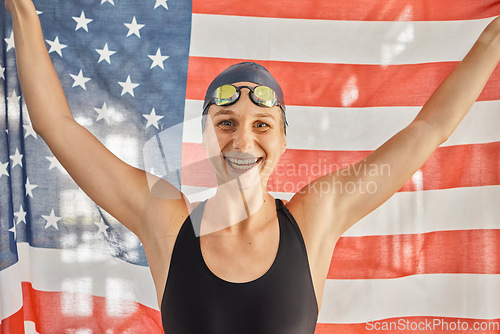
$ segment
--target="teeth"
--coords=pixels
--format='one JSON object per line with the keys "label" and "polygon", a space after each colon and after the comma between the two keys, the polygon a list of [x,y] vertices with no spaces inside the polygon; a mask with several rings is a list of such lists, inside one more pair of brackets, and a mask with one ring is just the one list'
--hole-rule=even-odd
{"label": "teeth", "polygon": [[230,158],[226,157],[227,160],[233,168],[237,169],[242,170],[250,169],[251,168],[257,163],[258,159],[242,159]]}
{"label": "teeth", "polygon": [[258,160],[256,159],[249,159],[245,160],[232,158],[227,158],[229,161],[233,163],[242,165],[243,164],[251,164],[256,162]]}

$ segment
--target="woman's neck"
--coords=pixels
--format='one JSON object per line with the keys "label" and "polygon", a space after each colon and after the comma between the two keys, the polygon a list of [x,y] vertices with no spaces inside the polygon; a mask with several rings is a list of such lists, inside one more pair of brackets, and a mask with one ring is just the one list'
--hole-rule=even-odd
{"label": "woman's neck", "polygon": [[206,202],[200,231],[201,235],[207,234],[223,230],[228,233],[244,233],[255,228],[259,228],[258,222],[265,222],[270,214],[270,209],[275,210],[274,200],[264,187],[264,190],[259,181],[250,187],[245,187],[239,179],[237,178],[218,186],[216,194]]}

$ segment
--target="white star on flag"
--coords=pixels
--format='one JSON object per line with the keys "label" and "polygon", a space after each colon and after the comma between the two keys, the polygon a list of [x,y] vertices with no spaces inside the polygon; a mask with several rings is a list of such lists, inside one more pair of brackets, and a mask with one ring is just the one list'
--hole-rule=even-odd
{"label": "white star on flag", "polygon": [[150,114],[143,114],[143,118],[144,116],[147,120],[146,128],[147,128],[151,125],[152,125],[158,129],[159,127],[157,122],[165,116],[157,116],[155,112],[155,109],[153,108]]}
{"label": "white star on flag", "polygon": [[22,162],[23,154],[20,154],[20,153],[17,147],[14,155],[10,155],[10,160],[11,158],[13,165],[10,167],[13,168],[18,165],[23,166]]}
{"label": "white star on flag", "polygon": [[31,196],[29,197],[33,198],[32,190],[38,187],[38,185],[33,184],[30,184],[29,177],[28,177],[25,185],[26,191],[26,196]]}
{"label": "white star on flag", "polygon": [[61,217],[56,216],[53,209],[52,209],[50,214],[49,216],[45,215],[42,215],[42,218],[46,220],[47,222],[45,226],[45,230],[46,229],[51,226],[55,227],[58,231],[58,227],[57,223],[60,219],[61,221]]}
{"label": "white star on flag", "polygon": [[50,163],[49,170],[50,170],[57,167],[59,170],[65,174],[67,174],[66,170],[64,168],[57,159],[53,156],[46,156],[46,158]]}
{"label": "white star on flag", "polygon": [[4,39],[7,44],[7,50],[5,51],[10,51],[8,50],[13,49],[15,48],[14,37],[13,32],[11,32],[11,34],[9,38],[4,38]]}
{"label": "white star on flag", "polygon": [[70,75],[74,80],[72,87],[79,86],[86,90],[86,85],[85,87],[86,82],[90,81],[92,79],[83,76],[82,70],[81,69],[78,75],[70,74]]}
{"label": "white star on flag", "polygon": [[0,67],[0,78],[4,79],[5,81],[5,75],[4,77],[5,69],[5,68],[1,66]]}
{"label": "white star on flag", "polygon": [[142,24],[138,24],[136,20],[136,17],[134,16],[131,23],[124,23],[124,24],[129,30],[127,34],[127,37],[133,34],[140,38],[140,34],[139,30],[141,29],[146,25]]}
{"label": "white star on flag", "polygon": [[81,28],[88,32],[88,23],[92,22],[93,20],[94,19],[89,19],[85,17],[84,11],[83,10],[80,16],[81,17],[72,17],[77,23],[77,25],[75,29],[75,31]]}
{"label": "white star on flag", "polygon": [[9,174],[7,170],[8,162],[6,163],[1,163],[0,161],[0,178],[4,175],[9,176]]}
{"label": "white star on flag", "polygon": [[102,108],[94,108],[94,109],[98,114],[96,121],[103,119],[108,123],[110,122],[109,116],[109,110],[106,103],[104,101]]}
{"label": "white star on flag", "polygon": [[60,44],[58,36],[53,40],[55,41],[46,40],[46,41],[50,46],[48,53],[55,52],[57,52],[62,58],[62,49],[66,48],[68,46],[64,44]]}
{"label": "white star on flag", "polygon": [[14,240],[17,240],[16,227],[15,223],[13,226],[13,227],[8,230],[8,231],[13,233],[14,235]]}
{"label": "white star on flag", "polygon": [[134,94],[133,89],[134,89],[141,84],[132,83],[130,77],[130,75],[128,75],[126,81],[124,82],[118,82],[119,85],[123,88],[121,93],[122,97],[125,93],[128,93],[134,97],[135,97]]}
{"label": "white star on flag", "polygon": [[150,68],[151,69],[156,66],[158,66],[164,69],[163,61],[170,57],[168,56],[162,56],[160,49],[159,47],[156,54],[157,55],[148,55],[148,56],[153,62]]}
{"label": "white star on flag", "polygon": [[106,2],[108,2],[111,3],[114,7],[115,3],[114,5],[114,0],[101,0],[101,5],[105,3]]}
{"label": "white star on flag", "polygon": [[22,205],[21,204],[19,211],[15,212],[14,215],[16,218],[17,216],[17,224],[24,222],[26,225],[26,212],[24,210]]}
{"label": "white star on flag", "polygon": [[17,96],[17,94],[15,90],[14,89],[10,97],[7,98],[8,104],[17,104],[19,102],[20,98],[20,96]]}
{"label": "white star on flag", "polygon": [[105,224],[103,219],[101,217],[100,222],[95,222],[95,223],[98,227],[97,235],[99,235],[101,232],[104,236],[106,234],[106,230],[110,227]]}
{"label": "white star on flag", "polygon": [[26,138],[31,135],[32,136],[36,139],[37,139],[37,135],[33,128],[31,123],[23,125],[23,126],[26,132],[24,138]]}
{"label": "white star on flag", "polygon": [[103,49],[95,49],[98,54],[99,52],[100,57],[98,61],[99,64],[102,60],[106,60],[110,65],[110,56],[111,56],[116,53],[116,51],[112,51],[108,49],[108,44],[106,43]]}
{"label": "white star on flag", "polygon": [[168,0],[156,0],[156,2],[154,8],[155,9],[160,6],[162,6],[166,9],[168,10],[167,1]]}

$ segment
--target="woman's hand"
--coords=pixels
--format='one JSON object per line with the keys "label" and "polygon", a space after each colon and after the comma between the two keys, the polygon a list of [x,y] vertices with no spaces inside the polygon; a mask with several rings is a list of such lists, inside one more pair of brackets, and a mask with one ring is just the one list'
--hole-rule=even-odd
{"label": "woman's hand", "polygon": [[8,12],[12,13],[14,9],[14,2],[17,0],[4,0],[4,4],[6,9],[7,9]]}
{"label": "woman's hand", "polygon": [[7,10],[7,11],[11,12],[12,8],[12,5],[10,0],[5,0],[3,1],[5,6],[5,7]]}
{"label": "woman's hand", "polygon": [[13,15],[15,11],[26,8],[29,8],[29,6],[33,6],[33,4],[31,0],[3,0],[6,10]]}
{"label": "woman's hand", "polygon": [[500,55],[500,16],[499,16],[490,23],[486,28],[478,40],[484,43],[488,44],[495,48],[499,53]]}

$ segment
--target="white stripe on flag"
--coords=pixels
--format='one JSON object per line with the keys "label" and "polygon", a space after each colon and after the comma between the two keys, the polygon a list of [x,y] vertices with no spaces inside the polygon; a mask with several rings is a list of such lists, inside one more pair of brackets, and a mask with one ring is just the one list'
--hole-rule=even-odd
{"label": "white stripe on flag", "polygon": [[[374,150],[412,121],[421,108],[415,107],[382,107],[360,108],[331,108],[321,107],[287,106],[287,117],[289,125],[287,135],[287,148],[292,149],[325,150]],[[452,135],[442,146],[448,146],[464,144],[476,144],[500,141],[500,131],[498,131],[498,119],[500,108],[500,101],[480,101],[475,103],[463,121]],[[201,130],[201,119],[202,101],[196,100],[186,100],[186,107],[184,117],[183,142],[194,143],[201,143],[202,139]],[[351,131],[344,131],[347,127]]]}
{"label": "white stripe on flag", "polygon": [[343,236],[389,235],[394,234],[417,234],[435,231],[467,230],[476,229],[500,229],[500,206],[491,204],[500,201],[500,186],[485,186],[481,187],[456,188],[441,190],[434,190],[410,192],[398,192],[380,207],[362,219],[347,231]]}
{"label": "white stripe on flag", "polygon": [[[23,305],[22,288],[20,283],[21,279],[21,272],[19,261],[17,263],[7,268],[0,271],[0,295],[2,298],[2,302],[0,302],[0,322],[4,319],[12,315],[21,309]],[[3,300],[7,301],[9,302],[3,302]]]}
{"label": "white stripe on flag", "polygon": [[89,249],[52,249],[32,247],[26,243],[18,243],[18,254],[20,261],[0,272],[0,286],[2,297],[8,296],[9,303],[0,303],[0,306],[8,306],[0,310],[1,319],[7,318],[19,310],[23,304],[22,297],[21,282],[30,282],[34,289],[49,292],[75,292],[108,298],[127,300],[140,303],[153,309],[158,310],[155,288],[149,268],[130,264],[102,253],[96,254]]}
{"label": "white stripe on flag", "polygon": [[425,274],[394,279],[344,280],[326,280],[323,303],[318,322],[323,323],[361,323],[383,319],[413,316],[430,316],[481,319],[497,319],[500,306],[500,299],[493,291],[500,291],[500,275],[474,274]]}
{"label": "white stripe on flag", "polygon": [[190,52],[190,56],[262,60],[326,63],[371,64],[403,64],[461,60],[465,55],[485,27],[492,19],[453,21],[427,21],[423,22],[401,21],[384,22],[360,21],[338,21],[268,18],[198,14],[193,13]]}
{"label": "white stripe on flag", "polygon": [[[394,195],[384,204],[361,220],[343,234],[343,236],[350,237],[382,235],[419,234],[437,231],[471,230],[482,229],[500,229],[500,206],[490,204],[496,201],[500,203],[500,186],[485,186],[481,187],[456,188],[441,190],[435,190],[404,192],[399,192]],[[182,185],[182,190],[191,202],[199,202],[211,197],[215,192],[215,188],[208,188]],[[294,194],[288,193],[271,192],[271,196],[288,201]]]}

